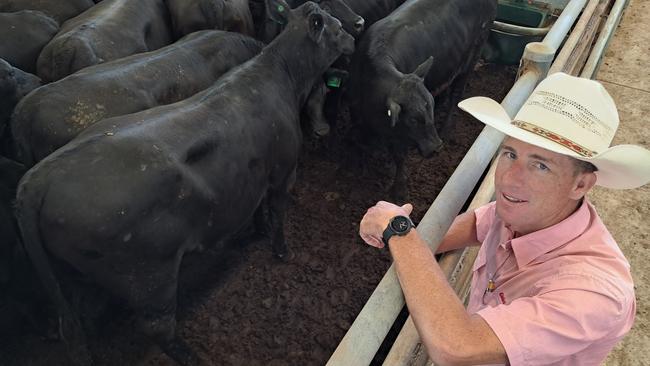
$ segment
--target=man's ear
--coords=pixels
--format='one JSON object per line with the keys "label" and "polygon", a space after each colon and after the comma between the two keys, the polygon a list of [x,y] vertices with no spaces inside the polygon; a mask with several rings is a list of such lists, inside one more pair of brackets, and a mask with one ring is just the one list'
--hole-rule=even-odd
{"label": "man's ear", "polygon": [[291,17],[291,10],[288,4],[283,0],[266,0],[267,14],[268,18],[279,24],[286,25],[289,21]]}
{"label": "man's ear", "polygon": [[588,173],[579,173],[576,179],[570,198],[577,200],[582,199],[593,187],[596,183],[597,179],[597,176],[595,172],[590,172]]}
{"label": "man's ear", "polygon": [[322,15],[318,13],[313,13],[309,15],[309,34],[311,39],[316,43],[320,43],[322,36],[324,32],[324,20]]}

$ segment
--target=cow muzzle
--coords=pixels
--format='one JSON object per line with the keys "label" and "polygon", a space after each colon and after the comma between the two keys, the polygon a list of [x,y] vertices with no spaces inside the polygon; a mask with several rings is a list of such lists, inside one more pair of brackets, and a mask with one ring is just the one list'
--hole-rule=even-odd
{"label": "cow muzzle", "polygon": [[436,153],[440,151],[444,147],[444,143],[441,139],[436,136],[433,140],[421,140],[417,141],[417,147],[419,152],[421,156],[428,159],[432,157]]}

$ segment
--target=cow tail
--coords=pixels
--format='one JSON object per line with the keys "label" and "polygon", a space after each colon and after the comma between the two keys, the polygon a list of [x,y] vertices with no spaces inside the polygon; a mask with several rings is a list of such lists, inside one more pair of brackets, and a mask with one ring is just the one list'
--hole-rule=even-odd
{"label": "cow tail", "polygon": [[45,185],[39,184],[39,177],[46,166],[40,164],[29,170],[21,180],[18,186],[16,204],[16,217],[26,253],[30,259],[48,295],[54,303],[56,307],[59,333],[61,338],[65,343],[71,360],[76,365],[91,365],[92,361],[86,345],[85,335],[78,316],[74,312],[64,296],[60,285],[44,247],[39,227],[40,213],[46,191]]}

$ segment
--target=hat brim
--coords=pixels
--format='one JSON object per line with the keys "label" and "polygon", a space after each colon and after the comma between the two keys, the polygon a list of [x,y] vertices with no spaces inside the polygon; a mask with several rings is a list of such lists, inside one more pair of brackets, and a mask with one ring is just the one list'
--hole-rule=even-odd
{"label": "hat brim", "polygon": [[498,102],[486,97],[473,97],[462,101],[458,104],[459,108],[467,112],[482,122],[514,138],[536,146],[594,164],[599,169],[596,173],[598,178],[596,184],[604,187],[618,189],[628,189],[640,187],[650,181],[650,151],[639,146],[633,145],[618,145],[607,149],[591,157],[582,156],[560,144],[511,124],[512,120],[506,111]]}

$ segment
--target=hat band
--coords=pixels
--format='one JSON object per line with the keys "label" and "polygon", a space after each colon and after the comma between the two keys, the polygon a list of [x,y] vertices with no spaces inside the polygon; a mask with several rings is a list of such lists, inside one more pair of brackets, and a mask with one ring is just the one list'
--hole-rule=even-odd
{"label": "hat band", "polygon": [[576,143],[575,142],[531,123],[518,120],[513,120],[511,124],[529,132],[530,132],[547,139],[559,144],[584,157],[592,157],[598,153],[588,149]]}

